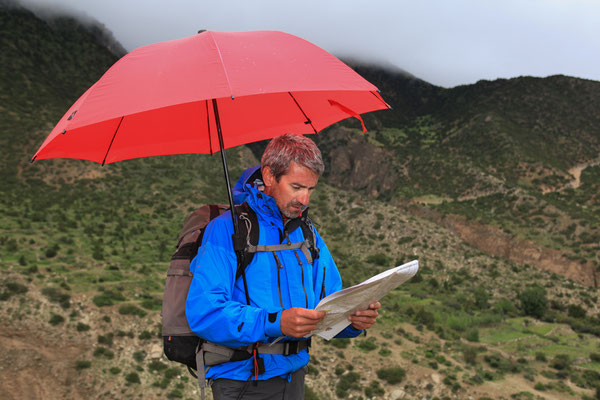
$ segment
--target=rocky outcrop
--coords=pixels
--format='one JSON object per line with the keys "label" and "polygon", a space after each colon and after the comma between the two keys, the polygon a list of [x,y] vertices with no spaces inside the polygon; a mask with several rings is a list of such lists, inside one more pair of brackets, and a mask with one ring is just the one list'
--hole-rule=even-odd
{"label": "rocky outcrop", "polygon": [[509,234],[494,226],[486,225],[455,215],[442,215],[433,210],[414,207],[411,211],[436,221],[448,229],[454,232],[463,240],[478,249],[494,256],[506,259],[521,265],[527,265],[542,270],[558,274],[586,286],[598,287],[598,274],[594,265],[589,261],[583,264],[577,261],[568,259],[565,254],[558,250],[545,247],[527,240],[521,239],[514,235]]}

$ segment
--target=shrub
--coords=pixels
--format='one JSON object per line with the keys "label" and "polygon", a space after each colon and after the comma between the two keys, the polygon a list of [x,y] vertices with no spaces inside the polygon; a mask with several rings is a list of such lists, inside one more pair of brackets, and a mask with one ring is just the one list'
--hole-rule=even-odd
{"label": "shrub", "polygon": [[70,307],[70,295],[67,294],[60,291],[59,289],[51,287],[46,287],[48,288],[43,288],[41,292],[44,296],[48,298],[48,300],[54,303],[58,303],[64,310]]}
{"label": "shrub", "polygon": [[28,288],[25,286],[21,284],[14,282],[7,282],[3,285],[5,286],[5,290],[1,292],[0,293],[0,301],[4,301],[7,300],[14,295],[22,294],[27,292]]}
{"label": "shrub", "polygon": [[126,382],[129,384],[138,384],[140,383],[140,379],[138,374],[136,372],[132,372],[128,374],[127,374],[125,378]]}
{"label": "shrub", "polygon": [[167,396],[168,399],[172,399],[181,398],[183,397],[183,393],[179,390],[178,389],[174,389],[174,390],[168,393]]}
{"label": "shrub", "polygon": [[134,351],[133,356],[134,360],[140,363],[144,360],[146,356],[146,352],[142,350],[139,351],[135,352]]}
{"label": "shrub", "polygon": [[78,360],[75,365],[75,369],[79,371],[86,369],[91,367],[91,362],[86,360]]}
{"label": "shrub", "polygon": [[381,386],[378,381],[372,381],[365,389],[365,394],[367,398],[378,397],[378,398],[382,397],[385,393],[385,391]]}
{"label": "shrub", "polygon": [[357,372],[350,372],[341,376],[336,386],[336,395],[341,398],[347,398],[348,392],[350,390],[360,390],[360,386],[359,382],[360,376]]}
{"label": "shrub", "polygon": [[120,373],[121,371],[121,369],[117,367],[111,367],[109,370],[110,373],[114,375],[116,375]]}
{"label": "shrub", "polygon": [[334,340],[327,342],[329,343],[333,346],[337,348],[341,348],[341,349],[345,348],[349,345],[350,341],[349,339],[334,339]]}
{"label": "shrub", "polygon": [[138,337],[141,340],[148,340],[152,338],[152,336],[151,332],[145,330],[143,331],[142,331]]}
{"label": "shrub", "polygon": [[569,369],[571,364],[571,362],[569,356],[565,354],[559,354],[551,361],[549,365],[553,368],[560,371],[564,371]]}
{"label": "shrub", "polygon": [[466,333],[465,337],[468,341],[473,342],[479,342],[479,330],[476,328],[472,328]]}
{"label": "shrub", "polygon": [[126,299],[121,292],[115,292],[108,290],[94,297],[92,300],[96,306],[100,307],[113,305],[117,301],[125,301]]}
{"label": "shrub", "polygon": [[480,309],[485,309],[489,308],[489,295],[487,291],[484,287],[480,286],[474,291],[474,298],[475,306]]}
{"label": "shrub", "polygon": [[97,339],[98,343],[101,344],[109,346],[109,347],[113,345],[113,342],[114,334],[111,332],[104,335],[99,335]]}
{"label": "shrub", "polygon": [[600,362],[600,354],[598,353],[590,353],[590,358],[592,362]]}
{"label": "shrub", "polygon": [[394,366],[396,367],[382,368],[376,371],[378,378],[384,380],[390,384],[395,384],[399,383],[403,380],[406,375],[406,371],[402,368],[398,366]]}
{"label": "shrub", "polygon": [[547,361],[547,357],[546,357],[545,353],[541,352],[537,352],[536,351],[535,356],[536,361],[540,361],[545,362]]}
{"label": "shrub", "polygon": [[125,315],[134,315],[140,317],[145,317],[147,313],[138,307],[132,304],[125,304],[121,306],[120,306],[118,310],[120,314]]}
{"label": "shrub", "polygon": [[82,332],[90,330],[90,326],[84,323],[79,322],[76,327],[77,331]]}
{"label": "shrub", "polygon": [[157,360],[153,360],[148,366],[148,369],[151,371],[159,371],[163,370],[167,368],[167,365]]}
{"label": "shrub", "polygon": [[456,331],[462,332],[467,330],[472,325],[472,321],[470,317],[466,316],[451,316],[447,318],[446,323],[448,327]]}
{"label": "shrub", "polygon": [[586,311],[580,305],[572,304],[568,306],[568,316],[574,318],[585,318],[586,314]]}
{"label": "shrub", "polygon": [[375,338],[370,338],[368,339],[359,341],[358,346],[359,349],[366,352],[369,352],[376,349],[377,345],[373,339]]}
{"label": "shrub", "polygon": [[369,255],[366,259],[367,262],[377,265],[381,265],[384,266],[390,264],[391,260],[388,256],[382,253],[377,253],[375,254]]}
{"label": "shrub", "polygon": [[316,392],[309,386],[305,386],[305,394],[304,399],[307,400],[319,400],[319,398]]}
{"label": "shrub", "polygon": [[413,318],[415,322],[426,326],[428,329],[433,330],[434,328],[435,318],[433,313],[425,310],[425,309],[421,307],[415,311]]}
{"label": "shrub", "polygon": [[307,374],[315,376],[318,376],[319,374],[319,370],[315,367],[309,364],[307,367]]}
{"label": "shrub", "polygon": [[493,307],[493,310],[497,313],[504,315],[512,315],[516,314],[516,309],[513,302],[509,300],[505,299],[504,299],[495,303]]}
{"label": "shrub", "polygon": [[58,252],[59,248],[59,246],[60,245],[56,244],[51,247],[47,248],[45,254],[46,258],[52,258],[56,256]]}
{"label": "shrub", "polygon": [[61,324],[65,321],[65,318],[60,315],[56,314],[52,314],[50,319],[49,322],[51,325],[55,326]]}
{"label": "shrub", "polygon": [[546,311],[548,302],[545,289],[540,287],[533,287],[528,289],[527,289],[520,293],[519,298],[521,302],[521,306],[525,314],[538,318],[542,318]]}
{"label": "shrub", "polygon": [[93,356],[98,357],[103,357],[109,359],[113,359],[114,357],[114,353],[110,350],[107,348],[100,346],[94,350]]}
{"label": "shrub", "polygon": [[466,363],[471,365],[475,365],[477,361],[477,352],[475,348],[470,346],[466,346],[463,350],[463,357]]}
{"label": "shrub", "polygon": [[392,353],[392,352],[389,348],[385,347],[382,347],[379,352],[377,353],[383,357],[387,357],[391,355]]}
{"label": "shrub", "polygon": [[162,306],[162,300],[159,298],[152,297],[152,298],[145,299],[140,303],[142,307],[148,310],[160,310]]}

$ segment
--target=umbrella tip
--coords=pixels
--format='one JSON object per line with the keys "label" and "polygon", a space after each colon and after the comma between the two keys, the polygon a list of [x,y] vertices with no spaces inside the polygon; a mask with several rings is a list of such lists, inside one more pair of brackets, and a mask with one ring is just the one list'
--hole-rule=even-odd
{"label": "umbrella tip", "polygon": [[33,156],[30,160],[30,163],[33,163],[35,161],[37,156]]}
{"label": "umbrella tip", "polygon": [[200,34],[206,31],[206,29],[201,29],[200,31],[199,29],[197,33]]}

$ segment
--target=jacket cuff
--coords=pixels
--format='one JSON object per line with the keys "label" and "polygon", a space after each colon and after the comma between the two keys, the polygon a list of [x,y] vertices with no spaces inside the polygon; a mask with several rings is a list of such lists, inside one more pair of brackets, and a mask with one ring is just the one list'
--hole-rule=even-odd
{"label": "jacket cuff", "polygon": [[266,313],[265,324],[265,334],[270,337],[278,337],[283,336],[281,329],[281,323],[280,318],[281,320],[282,309],[274,312],[269,313],[269,312]]}

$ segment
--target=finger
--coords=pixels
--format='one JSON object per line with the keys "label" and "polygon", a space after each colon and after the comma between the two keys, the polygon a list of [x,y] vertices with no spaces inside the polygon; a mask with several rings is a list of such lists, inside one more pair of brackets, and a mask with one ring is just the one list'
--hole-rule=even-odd
{"label": "finger", "polygon": [[298,309],[298,316],[311,320],[319,321],[321,320],[325,317],[326,313],[325,311],[319,311],[308,309]]}
{"label": "finger", "polygon": [[356,316],[361,316],[376,317],[380,314],[375,310],[368,309],[366,310],[358,310],[356,311],[351,315]]}
{"label": "finger", "polygon": [[381,308],[381,304],[378,300],[377,302],[370,304],[369,307],[371,309],[377,309]]}
{"label": "finger", "polygon": [[372,324],[376,322],[376,318],[370,317],[361,317],[353,316],[348,319],[353,323],[370,323]]}

